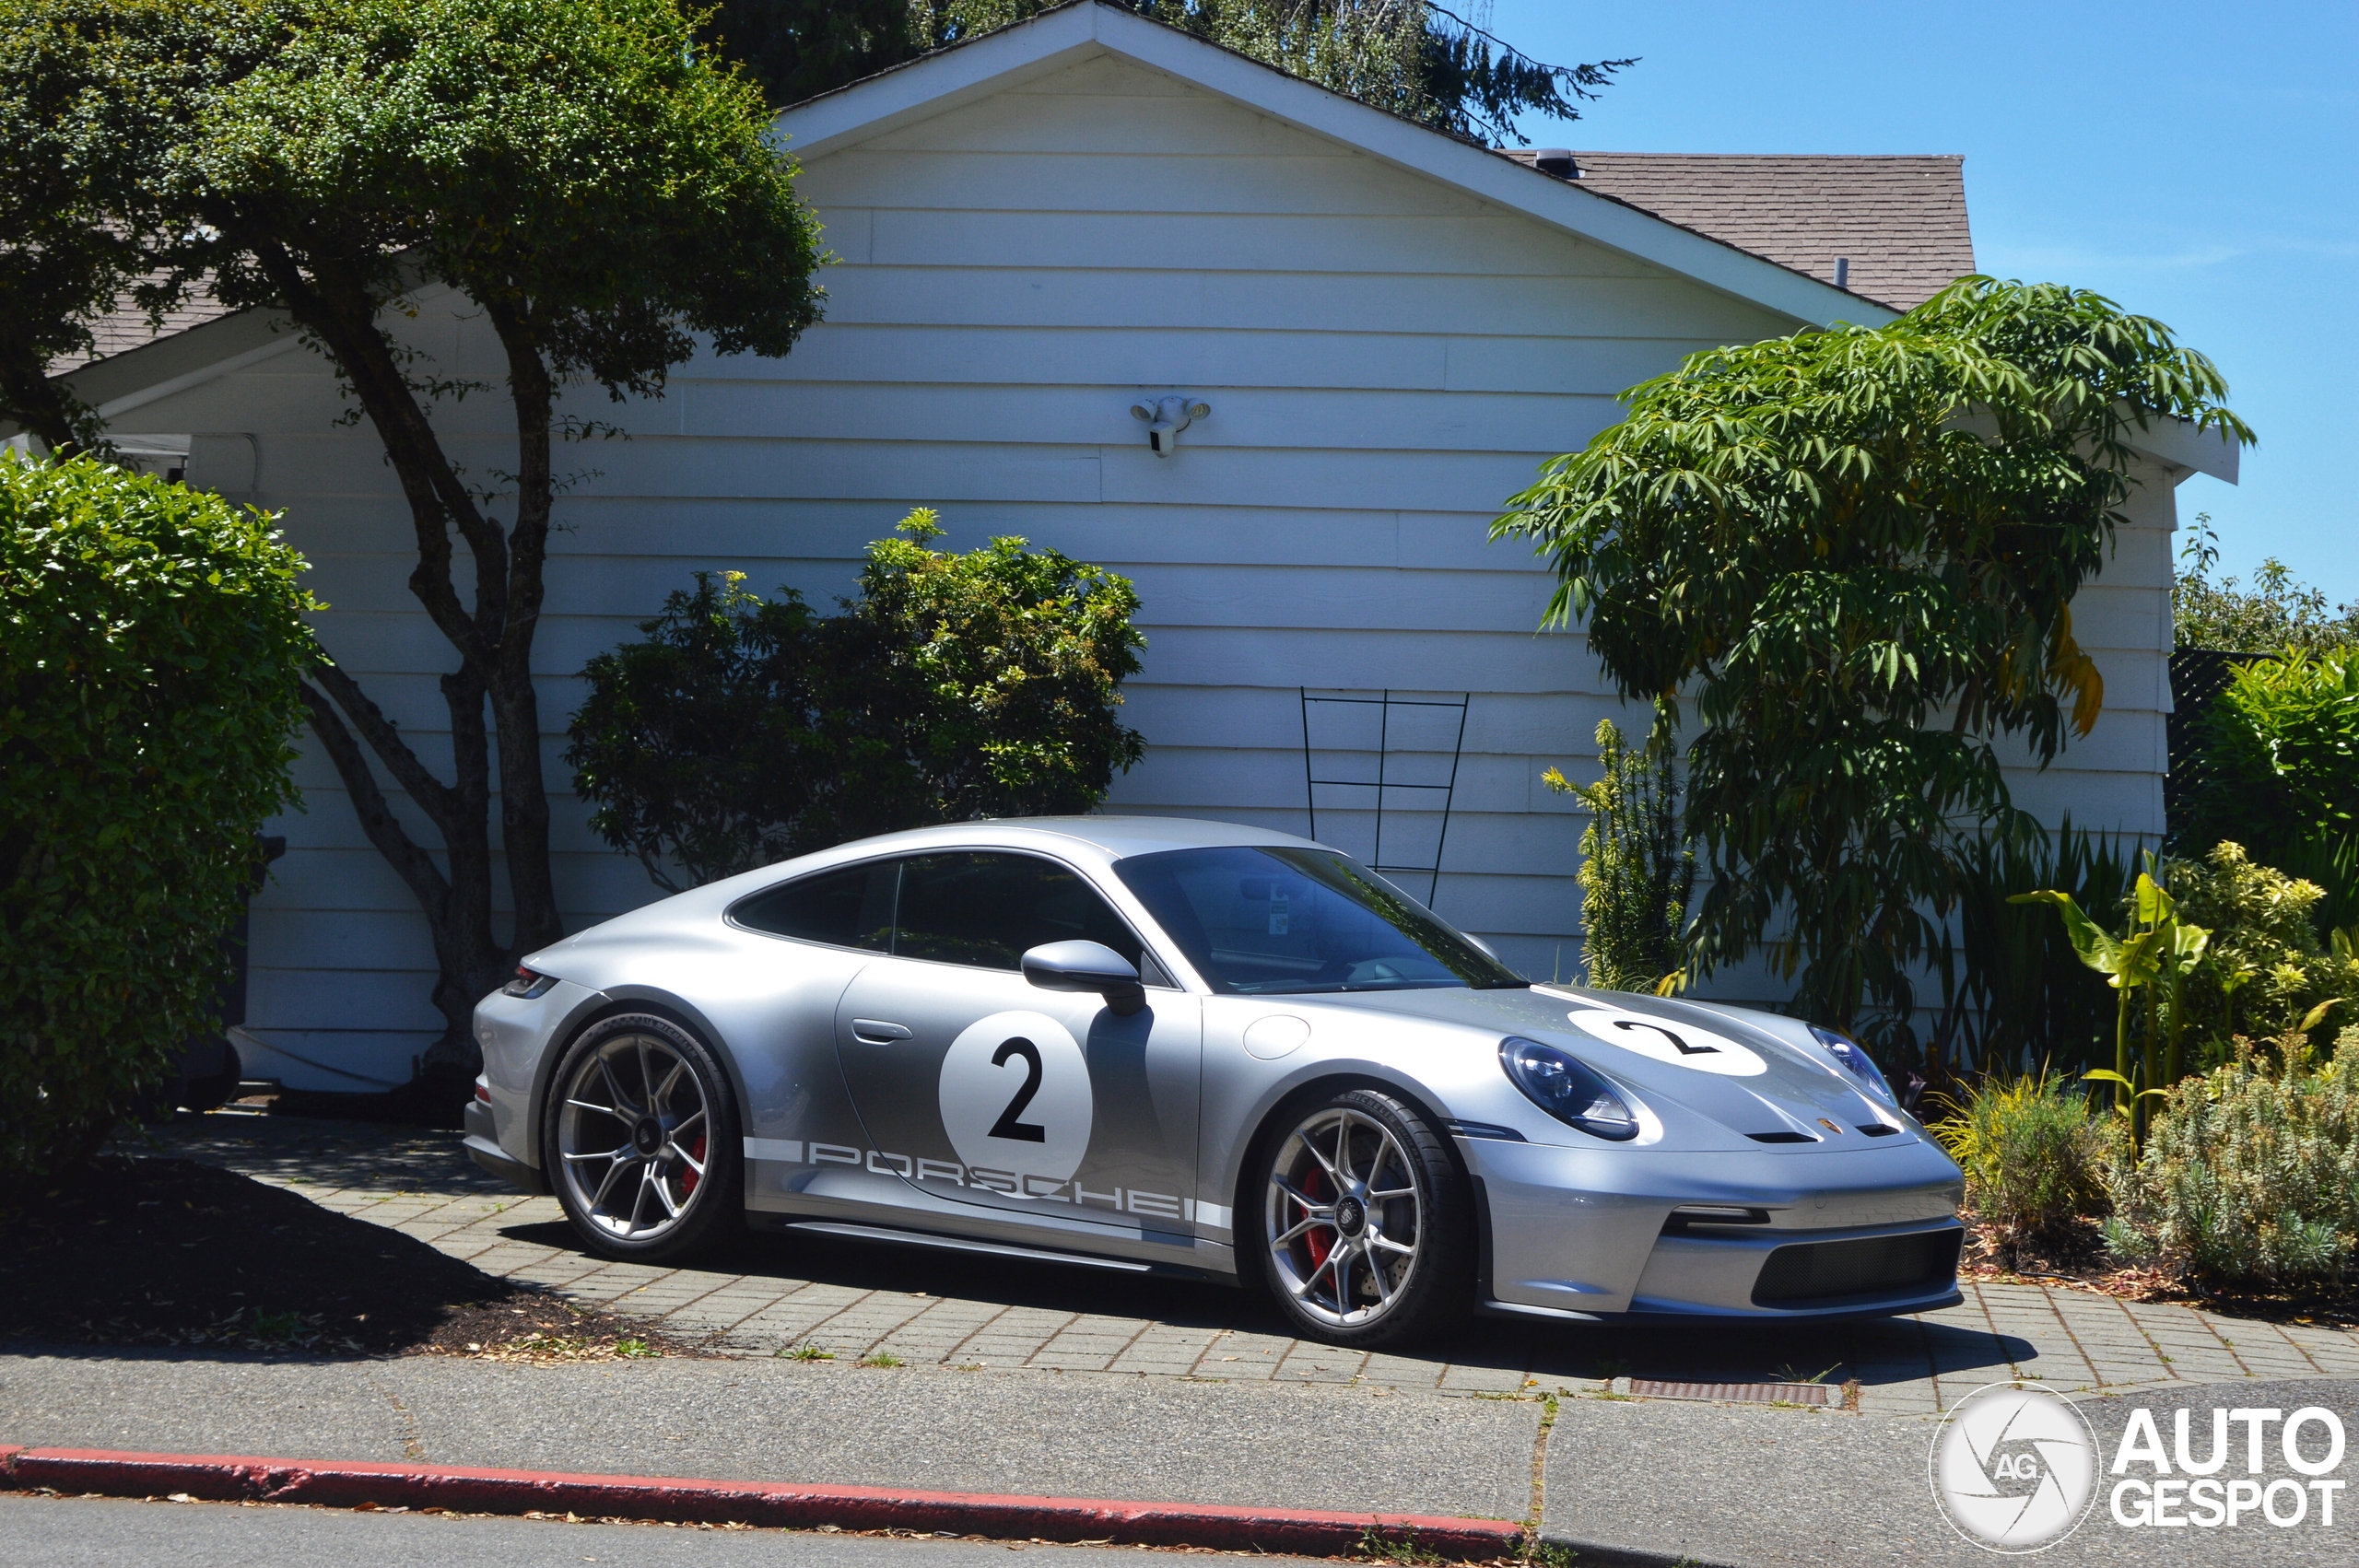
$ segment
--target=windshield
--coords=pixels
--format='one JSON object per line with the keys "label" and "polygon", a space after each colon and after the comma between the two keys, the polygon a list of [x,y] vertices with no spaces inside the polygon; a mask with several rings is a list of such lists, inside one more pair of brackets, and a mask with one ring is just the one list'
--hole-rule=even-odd
{"label": "windshield", "polygon": [[1231,847],[1169,851],[1123,859],[1112,868],[1206,980],[1219,991],[1236,994],[1334,992],[1453,987],[1506,988],[1526,984],[1504,965],[1360,864],[1338,853],[1306,848]]}

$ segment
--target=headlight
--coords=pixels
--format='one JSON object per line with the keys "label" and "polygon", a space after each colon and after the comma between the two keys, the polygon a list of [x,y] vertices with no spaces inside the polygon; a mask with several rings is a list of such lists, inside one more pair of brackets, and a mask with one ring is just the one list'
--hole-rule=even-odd
{"label": "headlight", "polygon": [[513,978],[501,988],[501,994],[508,997],[527,1000],[536,999],[547,993],[557,983],[555,977],[538,974],[520,965]]}
{"label": "headlight", "polygon": [[1596,1136],[1616,1141],[1631,1140],[1639,1132],[1639,1122],[1630,1106],[1598,1072],[1560,1049],[1526,1038],[1511,1037],[1503,1040],[1499,1053],[1504,1071],[1522,1094],[1556,1119]]}
{"label": "headlight", "polygon": [[1896,1097],[1880,1071],[1860,1047],[1842,1035],[1813,1024],[1809,1033],[1842,1065],[1857,1077],[1870,1093],[1888,1106],[1898,1109]]}

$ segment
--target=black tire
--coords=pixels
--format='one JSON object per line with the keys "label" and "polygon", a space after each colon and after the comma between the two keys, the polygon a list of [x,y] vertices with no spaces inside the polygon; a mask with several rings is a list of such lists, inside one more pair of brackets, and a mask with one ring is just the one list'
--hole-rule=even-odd
{"label": "black tire", "polygon": [[667,1263],[686,1260],[742,1227],[742,1140],[730,1082],[714,1054],[695,1036],[669,1019],[648,1013],[627,1013],[598,1020],[578,1036],[558,1062],[543,1111],[542,1148],[546,1176],[574,1228],[593,1251],[622,1260]]}
{"label": "black tire", "polygon": [[1327,1342],[1362,1351],[1399,1344],[1438,1331],[1463,1316],[1472,1305],[1474,1260],[1470,1186],[1439,1136],[1413,1106],[1379,1090],[1349,1089],[1296,1101],[1273,1117],[1258,1141],[1237,1206],[1240,1264],[1258,1274],[1281,1313],[1298,1332]]}

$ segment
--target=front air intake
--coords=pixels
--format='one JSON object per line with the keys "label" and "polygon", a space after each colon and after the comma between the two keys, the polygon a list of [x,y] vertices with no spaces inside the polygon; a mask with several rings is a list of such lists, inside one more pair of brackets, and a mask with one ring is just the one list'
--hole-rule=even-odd
{"label": "front air intake", "polygon": [[1896,1235],[1791,1245],[1772,1251],[1757,1280],[1751,1297],[1756,1306],[1794,1308],[1827,1305],[1860,1298],[1921,1293],[1954,1281],[1965,1233],[1958,1228]]}

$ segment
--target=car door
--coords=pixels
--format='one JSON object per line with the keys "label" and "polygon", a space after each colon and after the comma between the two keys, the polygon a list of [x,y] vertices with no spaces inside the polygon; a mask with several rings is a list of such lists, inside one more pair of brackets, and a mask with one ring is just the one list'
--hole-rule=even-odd
{"label": "car door", "polygon": [[[1047,857],[997,850],[942,852],[902,860],[890,954],[869,963],[842,995],[837,1009],[836,1047],[867,1141],[863,1164],[892,1172],[929,1194],[1027,1219],[1186,1234],[1192,1220],[1202,1035],[1198,1000],[1175,987],[1140,939],[1080,873]],[[1100,942],[1139,965],[1148,988],[1144,1010],[1121,1017],[1096,994],[1052,992],[1029,986],[1018,969],[1021,954],[1035,945],[1074,938]]]}

